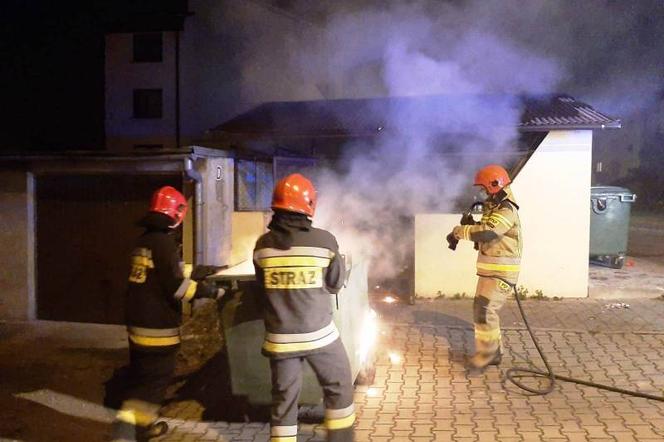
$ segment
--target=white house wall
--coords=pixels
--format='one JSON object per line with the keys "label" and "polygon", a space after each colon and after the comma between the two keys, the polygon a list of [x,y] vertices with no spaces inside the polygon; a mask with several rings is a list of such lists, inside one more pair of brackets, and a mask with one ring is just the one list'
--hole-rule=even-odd
{"label": "white house wall", "polygon": [[[175,32],[163,32],[163,43],[162,62],[133,63],[133,33],[115,34],[106,35],[105,86],[105,126],[108,150],[133,150],[135,145],[161,144],[166,149],[175,147]],[[162,89],[162,119],[133,119],[133,89]]]}
{"label": "white house wall", "polygon": [[[304,78],[295,80],[285,73],[290,60],[289,53],[292,49],[282,37],[297,28],[304,35],[303,40],[311,41],[320,37],[320,31],[309,23],[300,20],[262,2],[239,1],[222,2],[215,0],[190,0],[188,9],[194,13],[185,19],[184,28],[180,35],[180,145],[185,146],[205,137],[206,131],[261,102],[270,101],[323,99],[323,95],[314,82]],[[106,126],[107,146],[108,150],[132,150],[136,144],[161,144],[165,148],[174,148],[176,143],[175,135],[175,32],[163,32],[163,61],[156,63],[132,63],[133,33],[107,34],[105,67],[106,83]],[[161,88],[163,92],[163,119],[133,119],[133,88]],[[265,64],[264,55],[269,55],[271,64]],[[259,53],[267,47],[271,52]]]}
{"label": "white house wall", "polygon": [[[522,267],[519,283],[533,295],[540,289],[546,297],[586,297],[588,293],[589,249],[589,216],[592,138],[592,131],[556,131],[549,133],[516,178],[512,187],[518,203],[524,241]],[[458,222],[461,214],[422,214],[415,217],[415,291],[418,296],[435,297],[440,294],[450,296],[463,293],[470,294],[474,293],[476,278],[474,269],[476,253],[469,242],[461,242],[455,253],[447,249],[445,237]]]}

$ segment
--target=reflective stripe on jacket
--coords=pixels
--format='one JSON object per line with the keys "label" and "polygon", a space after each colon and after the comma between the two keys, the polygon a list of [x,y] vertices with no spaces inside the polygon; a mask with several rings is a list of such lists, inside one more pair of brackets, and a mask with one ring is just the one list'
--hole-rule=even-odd
{"label": "reflective stripe on jacket", "polygon": [[287,249],[275,248],[277,241],[271,231],[258,239],[254,254],[254,262],[258,282],[262,290],[262,300],[266,333],[263,349],[263,353],[270,356],[292,356],[307,353],[331,344],[339,337],[339,333],[332,320],[332,304],[330,294],[339,292],[344,280],[344,266],[342,257],[338,253],[338,246],[335,238],[328,231],[312,228],[306,230],[297,230],[293,232],[293,245]]}
{"label": "reflective stripe on jacket", "polygon": [[518,214],[518,209],[509,186],[504,189],[503,199],[496,202],[490,199],[486,202],[482,219],[477,225],[461,225],[454,228],[453,233],[457,239],[463,239],[479,243],[479,250],[477,262],[477,274],[480,276],[500,278],[512,284],[516,284],[519,275],[522,246],[522,239],[520,222]]}
{"label": "reflective stripe on jacket", "polygon": [[178,244],[172,230],[167,226],[173,221],[161,213],[149,213],[142,222],[146,230],[138,239],[131,256],[131,266],[125,301],[125,316],[127,326],[149,329],[173,329],[179,327],[181,320],[182,300],[192,300],[197,288],[196,283],[185,277],[181,264]]}

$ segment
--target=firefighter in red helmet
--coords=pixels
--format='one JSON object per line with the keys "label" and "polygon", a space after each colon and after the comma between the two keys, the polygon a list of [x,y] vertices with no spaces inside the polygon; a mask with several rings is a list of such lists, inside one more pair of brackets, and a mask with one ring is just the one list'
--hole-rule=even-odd
{"label": "firefighter in red helmet", "polygon": [[270,231],[258,239],[254,253],[257,280],[262,291],[266,334],[262,350],[269,359],[272,375],[271,442],[296,442],[298,401],[301,385],[302,364],[307,361],[313,369],[324,392],[325,418],[329,441],[352,441],[355,417],[352,378],[349,361],[333,319],[330,295],[338,292],[344,283],[345,265],[334,236],[328,232],[311,226],[316,204],[316,191],[310,180],[299,174],[292,174],[279,181],[275,186],[272,204],[274,215],[268,227]]}
{"label": "firefighter in red helmet", "polygon": [[127,325],[130,355],[128,387],[124,394],[124,400],[113,427],[113,440],[146,440],[164,433],[169,429],[165,422],[158,422],[159,410],[175,369],[176,355],[180,345],[181,304],[197,297],[216,298],[218,293],[216,287],[203,281],[197,282],[184,275],[177,242],[173,233],[182,222],[189,207],[184,196],[173,187],[166,186],[157,190],[153,195],[148,213],[138,223],[146,230],[139,238],[131,256],[131,267],[125,305],[125,317]]}
{"label": "firefighter in red helmet", "polygon": [[470,357],[468,362],[471,368],[482,369],[490,365],[499,365],[502,358],[502,340],[498,313],[513,290],[519,275],[522,246],[521,227],[518,212],[519,207],[509,186],[511,180],[507,171],[499,165],[489,165],[478,171],[473,184],[482,188],[487,194],[481,221],[477,224],[472,220],[462,221],[462,225],[456,226],[447,238],[450,248],[454,248],[459,240],[469,240],[478,244],[477,274],[478,280],[473,309],[476,353]]}

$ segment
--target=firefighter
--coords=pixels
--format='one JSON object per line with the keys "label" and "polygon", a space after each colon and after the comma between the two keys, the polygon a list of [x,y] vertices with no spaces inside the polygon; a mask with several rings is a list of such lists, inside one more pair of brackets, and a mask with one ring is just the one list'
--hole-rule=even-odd
{"label": "firefighter", "polygon": [[469,214],[463,217],[461,225],[455,227],[447,237],[451,249],[460,239],[475,242],[478,246],[477,273],[478,281],[473,308],[475,343],[476,352],[468,360],[470,368],[483,369],[490,365],[499,365],[502,358],[502,346],[500,325],[498,313],[516,284],[519,274],[522,245],[521,229],[518,213],[519,208],[509,186],[511,180],[506,170],[498,165],[489,165],[478,171],[473,185],[480,186],[486,193],[482,219],[477,224]]}
{"label": "firefighter", "polygon": [[316,191],[310,180],[299,174],[292,174],[279,181],[275,186],[272,203],[273,217],[268,227],[269,231],[258,239],[254,252],[254,263],[261,292],[266,332],[262,353],[269,358],[272,376],[271,442],[297,442],[298,400],[301,388],[302,364],[306,360],[313,369],[324,392],[325,420],[329,441],[352,441],[355,416],[353,400],[353,386],[349,360],[332,317],[332,307],[330,295],[338,293],[344,283],[345,267],[343,256],[339,254],[337,241],[331,233],[311,226],[316,204]]}
{"label": "firefighter", "polygon": [[174,233],[185,217],[188,206],[185,197],[173,187],[166,186],[157,190],[153,195],[149,211],[139,223],[145,230],[138,240],[131,257],[131,268],[126,296],[126,317],[130,354],[128,387],[125,393],[123,402],[113,427],[113,440],[144,440],[164,434],[169,429],[165,421],[157,422],[160,407],[175,370],[176,357],[180,344],[181,307],[183,303],[198,297],[216,298],[218,293],[214,286],[203,281],[197,282],[184,275],[178,246]]}

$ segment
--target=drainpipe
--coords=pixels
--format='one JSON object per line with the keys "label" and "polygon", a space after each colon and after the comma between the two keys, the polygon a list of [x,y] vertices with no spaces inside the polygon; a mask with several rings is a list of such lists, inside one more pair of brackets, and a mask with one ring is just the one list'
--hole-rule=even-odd
{"label": "drainpipe", "polygon": [[176,148],[180,148],[181,139],[180,118],[180,32],[175,30],[175,145]]}
{"label": "drainpipe", "polygon": [[194,265],[199,265],[203,264],[203,208],[202,185],[202,175],[195,169],[192,157],[187,157],[185,160],[185,170],[186,176],[194,182],[195,189],[194,202],[194,257]]}

